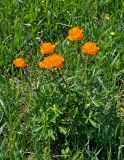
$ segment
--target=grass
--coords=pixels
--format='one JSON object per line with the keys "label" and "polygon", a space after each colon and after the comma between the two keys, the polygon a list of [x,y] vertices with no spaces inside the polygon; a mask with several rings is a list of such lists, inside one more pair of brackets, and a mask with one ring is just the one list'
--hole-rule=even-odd
{"label": "grass", "polygon": [[[123,98],[124,94],[124,72],[123,65],[124,57],[123,52],[124,38],[124,22],[123,18],[124,14],[124,0],[86,0],[48,0],[44,1],[36,0],[1,0],[0,5],[0,94],[0,158],[4,160],[22,160],[20,159],[37,160],[70,160],[124,160],[124,155],[123,151],[124,143],[124,127],[123,112],[119,112],[119,108],[124,106]],[[64,66],[61,70],[64,79],[59,75],[56,69],[53,74],[56,78],[56,82],[48,70],[42,70],[37,67],[37,63],[42,59],[40,52],[39,47],[41,41],[49,41],[53,43],[58,41],[61,43],[56,48],[55,53],[60,53],[65,58]],[[82,53],[81,64],[79,54],[77,48],[87,41],[93,41],[97,43],[100,49],[97,55],[88,57]],[[85,36],[79,43],[67,41],[66,39],[68,31],[72,26],[79,26],[84,29]],[[29,66],[23,70],[14,68],[12,64],[13,58],[24,57]],[[115,35],[111,36],[110,32],[115,32]]]}

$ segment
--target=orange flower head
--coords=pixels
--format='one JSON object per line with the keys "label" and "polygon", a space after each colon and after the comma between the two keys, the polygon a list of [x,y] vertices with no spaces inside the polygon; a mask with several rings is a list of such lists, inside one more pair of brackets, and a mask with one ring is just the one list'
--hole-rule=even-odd
{"label": "orange flower head", "polygon": [[55,45],[54,45],[49,42],[47,43],[42,43],[40,46],[40,50],[42,54],[46,54],[53,53],[55,48]]}
{"label": "orange flower head", "polygon": [[19,59],[15,59],[14,58],[13,63],[15,66],[15,67],[19,68],[23,68],[27,66],[29,66],[24,62],[26,61],[22,58],[17,58]]}
{"label": "orange flower head", "polygon": [[68,35],[68,37],[67,38],[72,41],[75,40],[81,40],[82,39],[84,35],[82,34],[83,30],[78,27],[73,27],[73,28],[69,30]]}
{"label": "orange flower head", "polygon": [[81,47],[81,51],[87,54],[93,55],[98,53],[99,49],[100,48],[96,46],[97,44],[93,42],[87,42]]}
{"label": "orange flower head", "polygon": [[58,68],[59,69],[63,67],[64,58],[60,55],[58,54],[54,54],[45,58],[44,59],[44,60],[38,63],[39,67],[42,68],[50,69],[54,68]]}

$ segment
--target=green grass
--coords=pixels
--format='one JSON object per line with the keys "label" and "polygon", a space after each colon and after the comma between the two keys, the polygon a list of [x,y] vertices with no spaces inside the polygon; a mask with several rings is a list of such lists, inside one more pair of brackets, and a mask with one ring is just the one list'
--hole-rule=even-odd
{"label": "green grass", "polygon": [[[122,0],[56,0],[0,0],[0,91],[0,158],[4,160],[42,160],[98,160],[124,160],[124,126],[123,113],[119,113],[118,110],[120,107],[124,107],[124,54],[123,50],[124,46],[124,1]],[[42,58],[40,53],[39,46],[41,41],[49,41],[53,43],[58,41],[61,43],[56,48],[55,53],[60,53],[65,58],[64,67],[60,70],[64,78],[58,76],[57,69],[52,73],[56,76],[56,81],[52,78],[51,73],[47,70],[42,70],[38,68],[37,64]],[[77,42],[72,42],[65,40],[69,29],[74,26],[79,26],[84,29],[84,38],[79,42],[79,46],[88,41],[93,41],[97,43],[100,49],[99,53],[94,56],[85,56],[82,52],[81,63],[79,61],[78,47]],[[23,57],[29,65],[26,69],[17,69],[11,64],[14,58]],[[110,35],[110,32],[115,32],[114,36]],[[106,19],[107,14],[111,19]]]}

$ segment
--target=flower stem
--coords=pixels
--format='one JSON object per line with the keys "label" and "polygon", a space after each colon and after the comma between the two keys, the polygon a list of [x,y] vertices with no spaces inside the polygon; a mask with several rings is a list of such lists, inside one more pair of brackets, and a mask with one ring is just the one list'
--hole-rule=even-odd
{"label": "flower stem", "polygon": [[68,94],[70,92],[69,89],[69,88],[65,79],[59,69],[57,67],[57,70],[59,74],[59,76],[63,79],[63,83],[64,81]]}
{"label": "flower stem", "polygon": [[81,66],[82,63],[82,55],[80,49],[80,42],[78,41],[77,45],[78,45],[77,49],[77,53],[79,57],[79,62]]}
{"label": "flower stem", "polygon": [[51,75],[53,79],[57,84],[61,92],[62,90],[64,92],[63,88],[62,87],[58,82],[55,76],[54,75],[52,70],[50,70]]}

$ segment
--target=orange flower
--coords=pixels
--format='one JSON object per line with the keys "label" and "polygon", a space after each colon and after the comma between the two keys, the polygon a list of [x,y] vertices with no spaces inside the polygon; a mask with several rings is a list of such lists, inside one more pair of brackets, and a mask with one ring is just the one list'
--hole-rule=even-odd
{"label": "orange flower", "polygon": [[26,67],[28,65],[24,62],[26,61],[22,58],[17,58],[19,59],[15,59],[14,58],[13,63],[15,66],[15,67],[22,68]]}
{"label": "orange flower", "polygon": [[69,30],[68,35],[68,37],[67,38],[72,41],[75,40],[81,40],[84,35],[82,34],[83,30],[78,27],[73,27],[73,28]]}
{"label": "orange flower", "polygon": [[99,52],[99,47],[96,46],[97,44],[93,42],[87,42],[81,47],[81,51],[88,54],[92,55],[97,54],[98,50]]}
{"label": "orange flower", "polygon": [[58,54],[54,54],[45,58],[44,59],[44,60],[38,63],[39,67],[42,68],[50,69],[55,68],[59,68],[59,69],[63,67],[64,58],[60,55]]}
{"label": "orange flower", "polygon": [[40,50],[42,54],[46,54],[53,53],[55,48],[55,45],[53,45],[49,42],[47,43],[42,43],[40,46]]}

